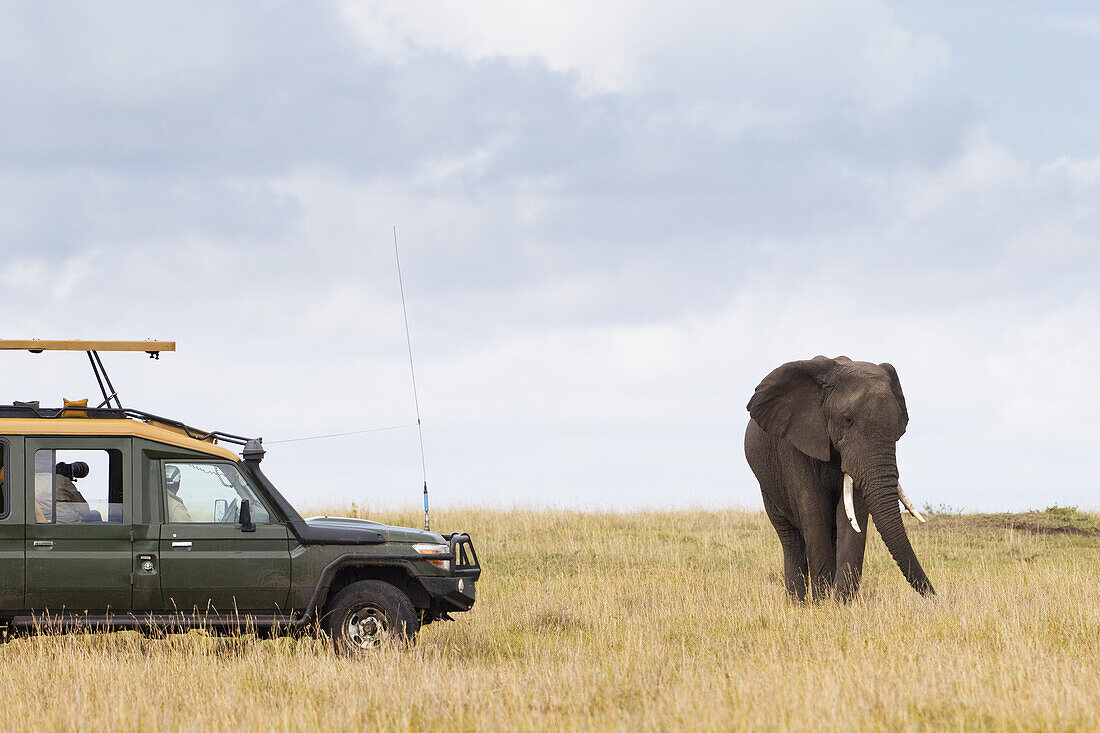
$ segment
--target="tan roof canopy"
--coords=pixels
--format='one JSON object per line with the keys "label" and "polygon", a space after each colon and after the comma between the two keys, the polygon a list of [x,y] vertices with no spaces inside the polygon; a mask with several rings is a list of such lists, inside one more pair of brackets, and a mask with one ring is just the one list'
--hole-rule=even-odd
{"label": "tan roof canopy", "polygon": [[59,351],[91,351],[114,352],[175,352],[176,345],[174,341],[157,341],[153,340],[143,341],[41,340],[36,339],[26,340],[0,339],[0,350]]}

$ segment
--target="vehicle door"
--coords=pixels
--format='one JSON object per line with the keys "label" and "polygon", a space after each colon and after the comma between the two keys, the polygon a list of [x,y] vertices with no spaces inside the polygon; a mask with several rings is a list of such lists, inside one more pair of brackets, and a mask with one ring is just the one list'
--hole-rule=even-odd
{"label": "vehicle door", "polygon": [[131,609],[132,569],[132,486],[131,439],[70,436],[25,439],[24,464],[26,492],[26,608],[41,611],[79,613],[127,612]]}
{"label": "vehicle door", "polygon": [[[274,516],[234,462],[222,460],[164,460],[160,461],[164,520],[160,534],[160,582],[165,609],[186,612],[231,614],[242,611],[269,614],[283,612],[289,595],[291,576],[290,544],[287,527]],[[241,525],[241,508],[247,500],[253,526]]]}
{"label": "vehicle door", "polygon": [[[22,502],[18,500],[22,496],[22,491],[13,491],[12,486],[21,479],[21,474],[13,464],[11,441],[0,437],[0,612],[24,610],[25,568],[25,529]],[[16,442],[16,451],[20,447]]]}

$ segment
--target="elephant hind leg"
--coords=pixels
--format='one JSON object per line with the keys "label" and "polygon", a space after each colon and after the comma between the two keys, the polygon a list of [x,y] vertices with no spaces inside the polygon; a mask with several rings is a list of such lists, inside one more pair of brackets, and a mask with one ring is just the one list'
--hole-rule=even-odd
{"label": "elephant hind leg", "polygon": [[805,541],[800,531],[765,499],[765,509],[780,539],[784,557],[784,583],[787,591],[791,598],[801,603],[805,603],[807,592],[807,581],[808,573]]}

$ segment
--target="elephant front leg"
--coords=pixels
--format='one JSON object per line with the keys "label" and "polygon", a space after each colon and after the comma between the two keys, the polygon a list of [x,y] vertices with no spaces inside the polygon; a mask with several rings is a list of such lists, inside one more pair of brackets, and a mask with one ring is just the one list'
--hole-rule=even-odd
{"label": "elephant front leg", "polygon": [[836,550],[833,540],[832,516],[829,516],[827,522],[817,519],[809,526],[802,528],[806,542],[808,566],[812,598],[813,602],[820,602],[827,598],[831,597],[835,578],[836,564]]}
{"label": "elephant front leg", "polygon": [[784,556],[784,579],[786,590],[791,597],[801,603],[805,602],[807,594],[807,564],[805,544],[796,529],[793,537],[785,541],[781,539]]}
{"label": "elephant front leg", "polygon": [[781,542],[784,559],[784,583],[787,591],[791,598],[801,603],[805,602],[807,590],[806,580],[807,574],[806,546],[800,531],[765,498],[765,509]]}
{"label": "elephant front leg", "polygon": [[868,511],[861,492],[854,492],[854,513],[861,531],[857,532],[852,526],[842,500],[836,507],[837,543],[836,566],[836,599],[846,603],[853,599],[860,587],[868,527]]}

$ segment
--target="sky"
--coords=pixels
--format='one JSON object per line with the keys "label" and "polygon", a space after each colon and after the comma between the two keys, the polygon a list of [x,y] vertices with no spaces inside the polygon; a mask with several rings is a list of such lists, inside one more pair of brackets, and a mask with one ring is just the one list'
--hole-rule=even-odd
{"label": "sky", "polygon": [[[265,469],[290,500],[304,509],[334,503],[416,510],[423,478],[417,432],[409,427],[319,440],[297,439],[416,423],[393,233],[399,240],[429,483],[436,513],[458,505],[617,509],[762,506],[742,449],[747,400],[776,365],[821,354],[896,365],[911,419],[897,450],[902,483],[916,504],[955,510],[1019,510],[1060,504],[1100,510],[1100,250],[1100,85],[1100,15],[1086,3],[966,2],[657,2],[350,1],[331,3],[4,3],[0,18],[0,338],[173,338],[180,349],[156,362],[132,354],[103,355],[125,405],[208,427],[265,438]],[[82,355],[8,353],[0,363],[0,401],[92,397],[98,390]]]}

